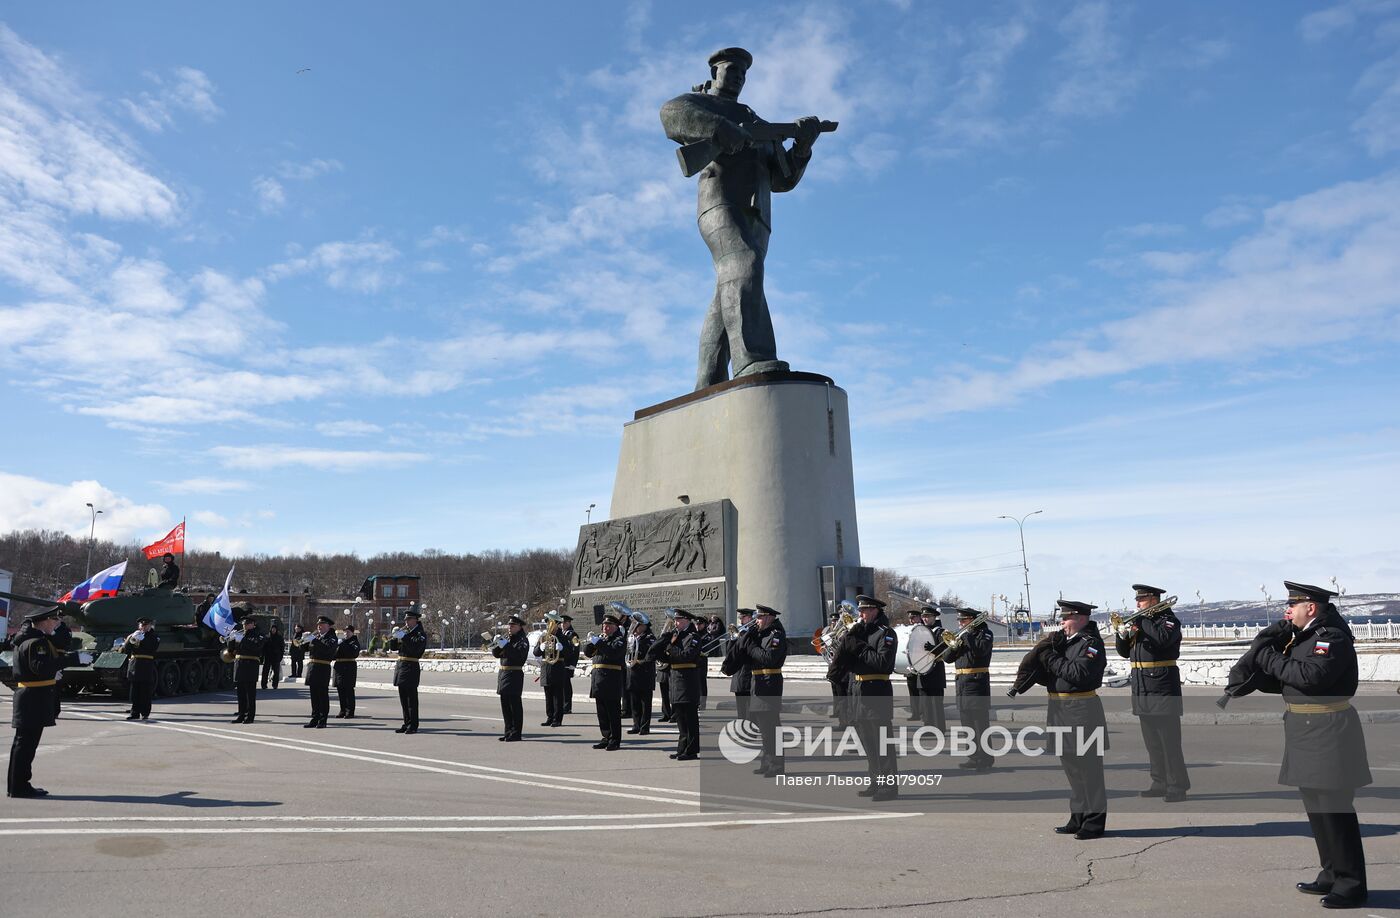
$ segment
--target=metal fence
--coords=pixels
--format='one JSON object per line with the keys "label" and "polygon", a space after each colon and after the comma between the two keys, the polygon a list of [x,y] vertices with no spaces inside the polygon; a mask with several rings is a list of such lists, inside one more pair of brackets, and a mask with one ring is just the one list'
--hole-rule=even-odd
{"label": "metal fence", "polygon": [[[1182,625],[1183,636],[1188,639],[1207,639],[1224,640],[1247,639],[1252,638],[1269,623],[1247,624],[1211,625]],[[1383,623],[1352,623],[1351,626],[1355,639],[1359,641],[1391,641],[1400,640],[1400,622],[1387,622]]]}

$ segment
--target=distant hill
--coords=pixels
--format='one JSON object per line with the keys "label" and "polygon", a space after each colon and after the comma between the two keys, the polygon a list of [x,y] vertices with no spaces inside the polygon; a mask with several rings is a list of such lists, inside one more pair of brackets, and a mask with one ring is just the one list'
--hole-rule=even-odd
{"label": "distant hill", "polygon": [[[1174,606],[1177,616],[1185,625],[1208,624],[1262,623],[1280,619],[1283,612],[1283,601],[1276,599],[1266,605],[1261,598],[1253,600],[1231,600],[1201,604],[1182,602]],[[1352,620],[1400,621],[1400,593],[1348,595],[1341,597],[1337,604],[1343,615]]]}

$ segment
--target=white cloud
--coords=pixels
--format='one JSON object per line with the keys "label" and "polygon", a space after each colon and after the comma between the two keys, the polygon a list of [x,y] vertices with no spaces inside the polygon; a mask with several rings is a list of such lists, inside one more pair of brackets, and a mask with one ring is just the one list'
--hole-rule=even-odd
{"label": "white cloud", "polygon": [[142,91],[136,100],[124,99],[122,103],[129,115],[147,130],[158,133],[174,124],[175,112],[188,112],[207,122],[212,121],[222,113],[213,98],[215,87],[203,71],[188,67],[176,67],[168,78],[148,72],[145,77],[156,86],[155,91]]}
{"label": "white cloud", "polygon": [[286,205],[286,196],[284,187],[278,180],[265,176],[258,176],[253,181],[252,186],[258,200],[259,209],[265,214],[270,214],[278,212]]}
{"label": "white cloud", "polygon": [[249,491],[252,487],[251,483],[243,480],[205,477],[196,477],[168,483],[163,486],[165,490],[178,494],[200,494],[217,495]]}
{"label": "white cloud", "polygon": [[286,180],[306,182],[333,172],[343,171],[343,164],[334,159],[314,158],[306,162],[298,163],[284,160],[275,170],[278,177]]}
{"label": "white cloud", "polygon": [[1400,150],[1400,52],[1368,68],[1358,83],[1358,92],[1377,91],[1376,96],[1351,126],[1353,132],[1359,136],[1371,156],[1379,156]]}
{"label": "white cloud", "polygon": [[275,444],[265,444],[260,446],[241,447],[221,446],[210,449],[209,454],[227,467],[254,470],[264,470],[287,467],[302,467],[328,471],[348,472],[376,468],[396,468],[426,461],[429,457],[424,453],[405,451],[355,451],[306,448]]}
{"label": "white cloud", "polygon": [[87,502],[103,512],[95,518],[98,538],[119,541],[148,538],[152,532],[163,532],[172,526],[174,517],[166,508],[158,504],[139,504],[90,479],[62,484],[0,471],[0,531],[31,529],[55,530],[86,538],[93,524]]}
{"label": "white cloud", "polygon": [[[1400,231],[1400,175],[1388,174],[1371,180],[1344,183],[1266,208],[1261,229],[1241,238],[1195,277],[1164,281],[1151,291],[1157,304],[1093,329],[1037,347],[1004,372],[955,366],[946,376],[902,387],[900,398],[884,400],[883,421],[894,421],[996,406],[1069,380],[1112,377],[1164,363],[1228,362],[1232,367],[1257,356],[1384,334],[1400,312]],[[1188,271],[1191,266],[1164,259],[1160,265]]]}
{"label": "white cloud", "polygon": [[370,294],[399,282],[400,276],[384,267],[399,258],[399,251],[387,242],[369,241],[351,242],[339,241],[320,244],[307,256],[294,258],[268,268],[265,275],[270,279],[276,281],[287,277],[309,272],[321,274],[328,285],[334,289]]}
{"label": "white cloud", "polygon": [[1395,0],[1345,0],[1340,3],[1306,14],[1299,22],[1298,28],[1303,38],[1310,42],[1322,41],[1337,33],[1351,30],[1362,18],[1373,15],[1380,15],[1400,11],[1400,3]]}
{"label": "white cloud", "polygon": [[317,423],[315,429],[324,436],[343,437],[368,436],[384,432],[383,428],[376,424],[358,420],[342,420],[338,421]]}
{"label": "white cloud", "polygon": [[191,515],[190,519],[202,526],[213,528],[222,528],[228,525],[227,518],[217,513],[210,511],[198,511]]}
{"label": "white cloud", "polygon": [[1076,4],[1057,26],[1067,42],[1057,59],[1068,71],[1052,90],[1047,105],[1053,115],[1090,117],[1116,112],[1136,89],[1141,79],[1141,73],[1125,62],[1122,38],[1112,21],[1115,9],[1102,0]]}

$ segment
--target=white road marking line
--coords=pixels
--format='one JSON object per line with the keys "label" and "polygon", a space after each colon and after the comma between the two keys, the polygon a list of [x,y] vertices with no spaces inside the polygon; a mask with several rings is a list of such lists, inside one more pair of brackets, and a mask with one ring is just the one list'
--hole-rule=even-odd
{"label": "white road marking line", "polygon": [[922,813],[862,813],[844,815],[702,820],[683,819],[677,822],[574,825],[420,826],[352,826],[240,827],[76,828],[0,829],[0,836],[21,835],[168,835],[217,834],[377,834],[402,833],[467,834],[517,832],[566,832],[624,830],[672,830],[682,828],[801,824],[907,818],[926,815]]}
{"label": "white road marking line", "polygon": [[[579,785],[591,785],[602,788],[624,789],[664,794],[674,794],[697,798],[701,796],[701,792],[682,789],[642,785],[521,771],[381,750],[374,750],[328,743],[307,738],[283,738],[261,733],[252,733],[220,727],[199,725],[195,729],[209,732],[213,735],[239,739],[246,737],[255,737],[278,742],[288,742],[329,749],[406,759],[411,762],[420,762],[482,772],[558,782],[547,786],[557,789],[565,784],[571,789],[588,790]],[[666,796],[661,802],[681,802]],[[146,721],[145,726],[158,726]]]}
{"label": "white road marking line", "polygon": [[[304,816],[288,815],[266,816],[82,816],[60,817],[22,817],[0,818],[0,824],[115,822],[370,822],[429,822],[491,822],[508,821],[605,820],[663,818],[675,817],[677,813],[632,813],[628,814],[570,814],[502,816],[419,816],[408,815],[386,816]],[[777,812],[770,814],[744,813],[726,813],[731,817],[763,815],[790,816],[794,813]]]}
{"label": "white road marking line", "polygon": [[[443,768],[419,762],[443,761],[395,754],[400,758],[417,759],[421,761],[398,761],[380,756],[357,754],[375,751],[298,740],[296,745],[265,734],[242,735],[201,727],[178,726],[147,722],[129,722],[134,726],[167,730],[211,738],[250,743],[293,751],[310,753],[450,775],[536,787],[557,791],[566,788],[572,792],[630,799],[682,806],[699,807],[700,801],[650,796],[642,794],[578,786],[585,780],[570,777],[543,775],[477,766],[464,763],[446,762],[454,768]],[[523,775],[548,779],[544,781],[527,780],[506,775]],[[79,716],[95,720],[106,718],[75,711]],[[630,786],[591,781],[586,783],[620,787]],[[669,793],[694,794],[698,793],[665,790]],[[335,751],[348,749],[354,752]]]}

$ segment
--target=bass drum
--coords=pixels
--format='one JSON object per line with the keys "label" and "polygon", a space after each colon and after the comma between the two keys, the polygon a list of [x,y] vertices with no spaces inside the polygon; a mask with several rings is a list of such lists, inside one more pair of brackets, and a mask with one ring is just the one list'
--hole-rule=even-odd
{"label": "bass drum", "polygon": [[[943,642],[936,641],[932,630],[922,624],[918,624],[909,629],[906,648],[907,672],[920,675],[928,673],[937,663],[936,650]],[[925,644],[935,643],[935,651],[924,650]]]}

